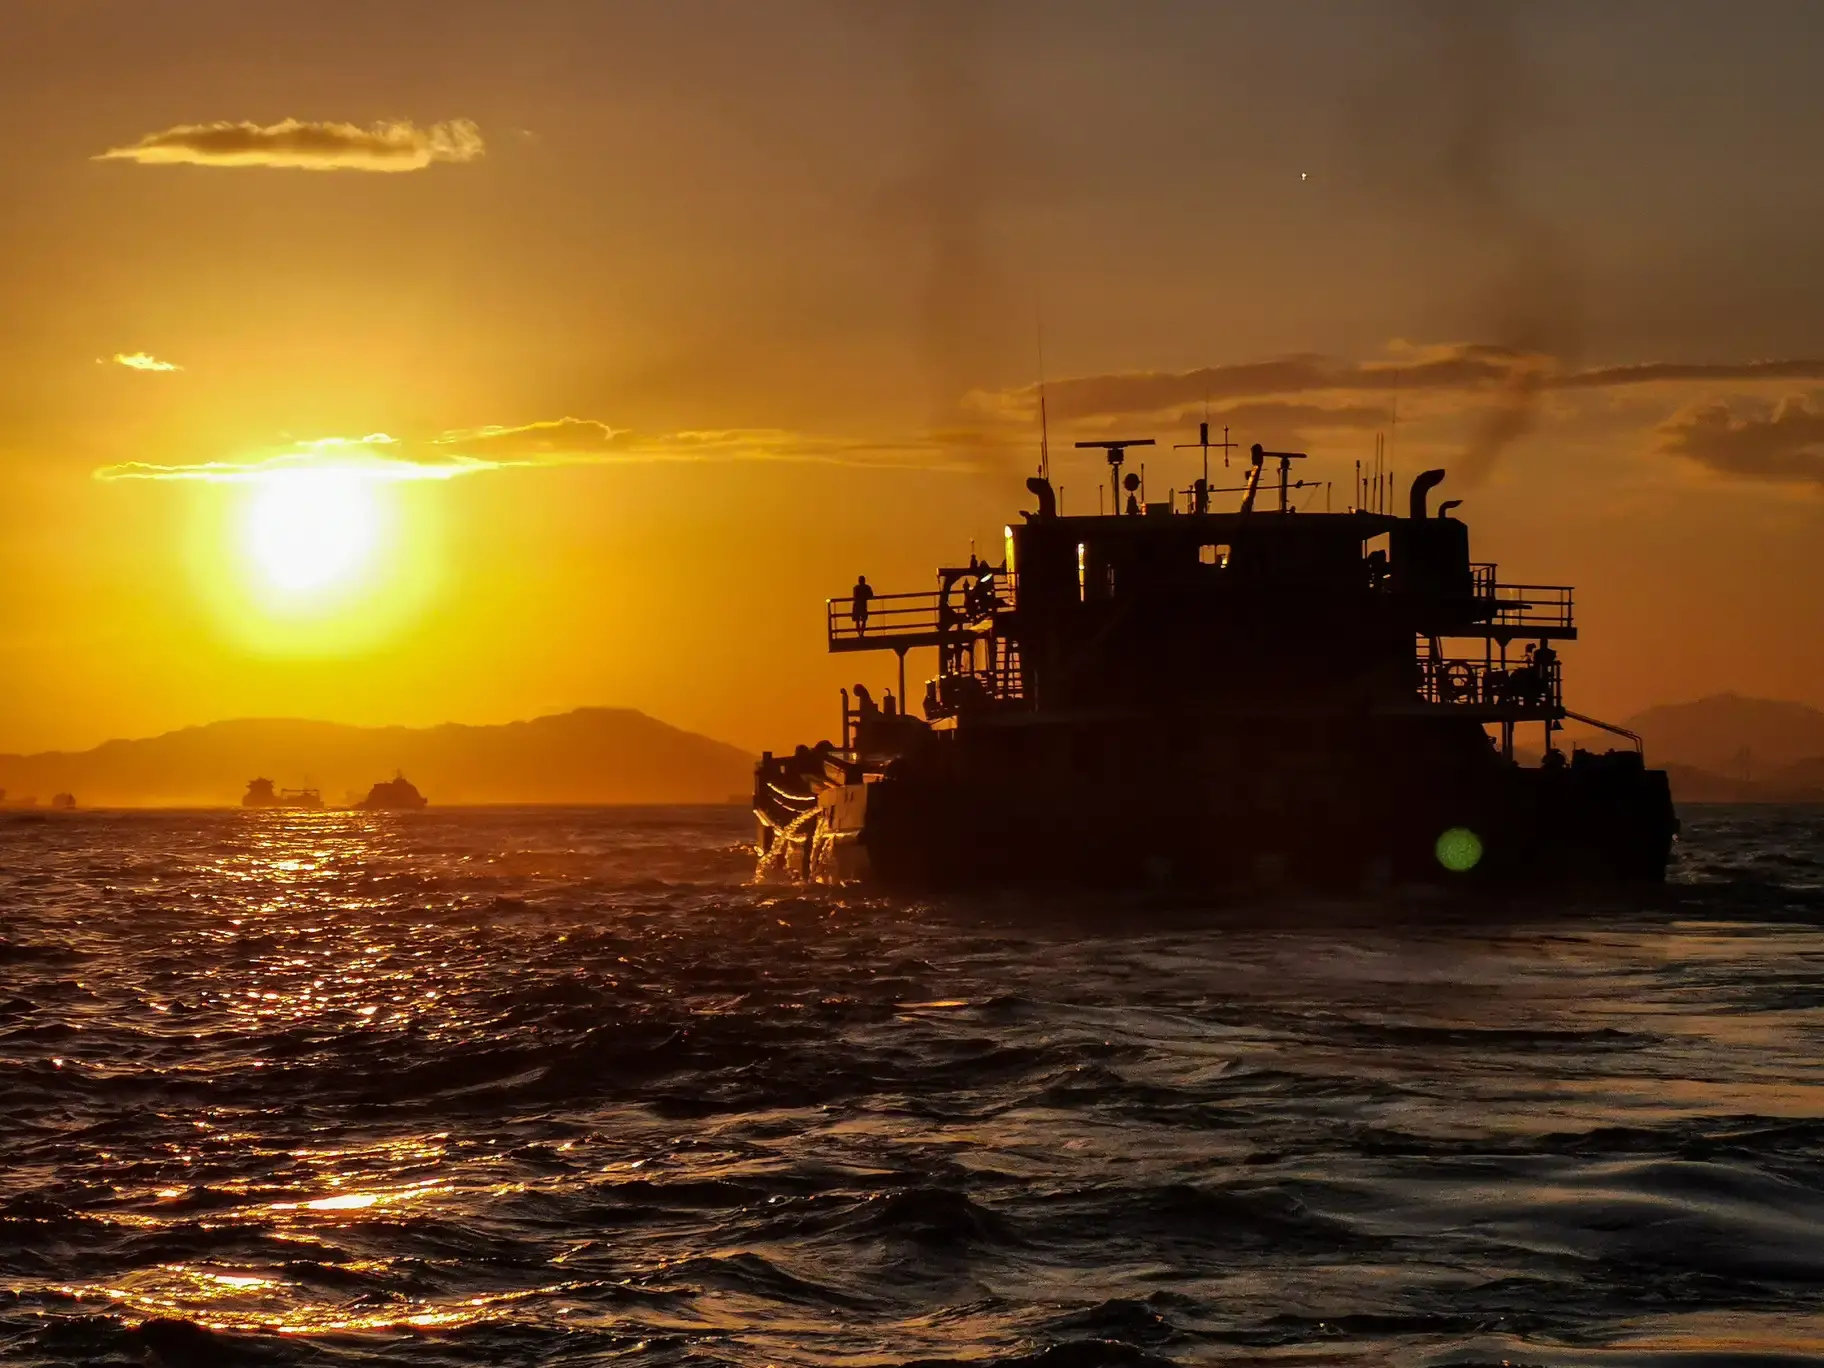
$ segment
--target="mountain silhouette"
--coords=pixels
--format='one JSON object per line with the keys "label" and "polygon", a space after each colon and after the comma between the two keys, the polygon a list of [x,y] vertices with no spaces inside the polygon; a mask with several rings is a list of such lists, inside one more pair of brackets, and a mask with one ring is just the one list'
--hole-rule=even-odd
{"label": "mountain silhouette", "polygon": [[1802,703],[1748,697],[1726,692],[1686,703],[1654,706],[1630,719],[1626,725],[1643,736],[1650,760],[1656,764],[1677,764],[1739,779],[1757,780],[1809,761],[1824,759],[1824,711]]}
{"label": "mountain silhouette", "polygon": [[403,771],[434,805],[501,803],[570,804],[722,803],[751,789],[753,758],[734,746],[675,728],[631,709],[588,708],[504,725],[370,728],[298,719],[247,719],[218,722],[140,740],[113,740],[86,751],[0,756],[0,784],[11,802],[33,796],[42,804],[65,791],[85,806],[212,806],[237,804],[251,778],[267,777],[283,788],[314,786],[334,805],[365,795],[373,784]]}

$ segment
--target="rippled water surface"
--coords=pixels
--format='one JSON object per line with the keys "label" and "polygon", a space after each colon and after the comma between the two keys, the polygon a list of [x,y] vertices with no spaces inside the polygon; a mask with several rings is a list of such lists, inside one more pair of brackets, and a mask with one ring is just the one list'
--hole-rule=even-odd
{"label": "rippled water surface", "polygon": [[1483,906],[1276,904],[1194,916],[1137,902],[893,901],[749,886],[744,813],[712,810],[65,815],[0,818],[0,1360],[44,1364],[880,1364],[964,1360],[1022,1364],[1796,1362],[1824,1353],[1824,819],[1816,810],[1692,809],[1674,884],[1647,900],[1595,894]]}

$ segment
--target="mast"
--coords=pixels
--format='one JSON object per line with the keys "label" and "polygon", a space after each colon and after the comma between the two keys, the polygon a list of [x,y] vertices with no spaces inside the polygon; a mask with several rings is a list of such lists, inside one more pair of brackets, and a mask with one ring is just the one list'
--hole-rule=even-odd
{"label": "mast", "polygon": [[1207,419],[1199,423],[1199,440],[1195,443],[1175,444],[1174,449],[1200,449],[1202,456],[1202,477],[1195,489],[1194,512],[1203,513],[1208,511],[1210,486],[1209,479],[1209,453],[1212,448],[1223,450],[1225,469],[1229,463],[1229,452],[1239,445],[1230,440],[1230,429],[1226,424],[1223,429],[1223,440],[1219,443],[1212,443],[1209,438],[1210,425]]}
{"label": "mast", "polygon": [[1048,424],[1046,402],[1046,376],[1043,349],[1043,328],[1041,319],[1037,332],[1037,344],[1041,430],[1040,477],[1048,482],[1050,478],[1048,436]]}
{"label": "mast", "polygon": [[1047,417],[1044,379],[1041,377],[1039,394],[1040,402],[1041,432],[1040,477],[1049,482],[1048,424]]}

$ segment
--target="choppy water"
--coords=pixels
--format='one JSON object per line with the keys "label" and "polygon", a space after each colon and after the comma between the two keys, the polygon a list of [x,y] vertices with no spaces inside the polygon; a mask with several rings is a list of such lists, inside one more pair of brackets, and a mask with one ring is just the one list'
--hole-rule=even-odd
{"label": "choppy water", "polygon": [[1137,904],[903,903],[747,886],[746,817],[733,811],[105,815],[0,820],[0,1359],[41,1364],[877,1364],[984,1359],[1006,1364],[1784,1362],[1824,1351],[1824,811],[1691,810],[1676,883],[1650,904],[1601,897],[1489,908],[1279,906],[1234,910],[1202,925]]}

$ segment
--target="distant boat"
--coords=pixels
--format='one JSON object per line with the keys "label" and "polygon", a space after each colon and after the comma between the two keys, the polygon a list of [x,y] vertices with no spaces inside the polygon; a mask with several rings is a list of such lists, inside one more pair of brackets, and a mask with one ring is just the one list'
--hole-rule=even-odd
{"label": "distant boat", "polygon": [[363,810],[416,810],[427,806],[427,800],[401,773],[397,773],[393,780],[376,783],[365,798],[354,806]]}
{"label": "distant boat", "polygon": [[59,792],[52,797],[51,804],[53,809],[64,811],[74,810],[77,805],[73,794],[66,792]]}
{"label": "distant boat", "polygon": [[278,808],[321,809],[323,805],[320,792],[313,788],[291,789],[275,789],[273,781],[266,778],[256,778],[249,781],[247,790],[240,802],[244,808]]}

